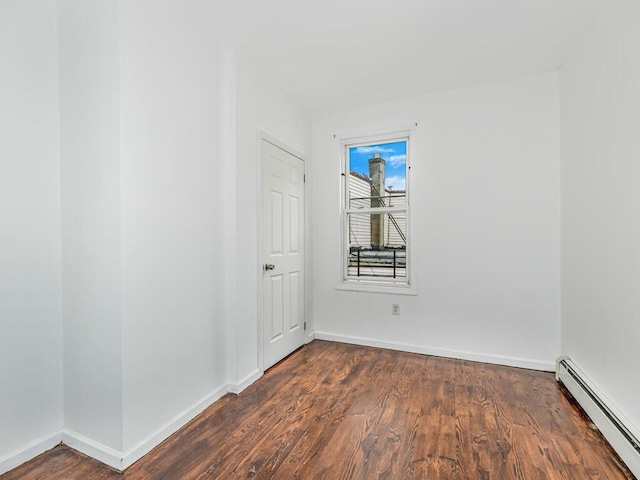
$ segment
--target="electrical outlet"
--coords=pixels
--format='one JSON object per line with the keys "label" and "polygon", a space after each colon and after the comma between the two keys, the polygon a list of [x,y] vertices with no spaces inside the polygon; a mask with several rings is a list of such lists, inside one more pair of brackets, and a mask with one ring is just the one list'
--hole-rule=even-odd
{"label": "electrical outlet", "polygon": [[399,315],[400,313],[400,309],[399,304],[392,304],[392,315]]}

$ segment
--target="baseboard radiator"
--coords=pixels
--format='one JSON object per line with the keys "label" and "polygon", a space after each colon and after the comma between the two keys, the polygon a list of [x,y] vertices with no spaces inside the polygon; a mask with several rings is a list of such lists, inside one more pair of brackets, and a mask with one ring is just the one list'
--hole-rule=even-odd
{"label": "baseboard radiator", "polygon": [[629,469],[636,477],[640,478],[640,442],[637,436],[625,425],[626,421],[607,404],[602,395],[593,384],[568,357],[561,357],[557,359],[556,379],[564,385],[597,427]]}

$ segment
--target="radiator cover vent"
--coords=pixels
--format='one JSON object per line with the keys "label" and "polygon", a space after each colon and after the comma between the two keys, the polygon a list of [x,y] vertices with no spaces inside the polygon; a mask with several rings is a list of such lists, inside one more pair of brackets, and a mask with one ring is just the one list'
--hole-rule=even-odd
{"label": "radiator cover vent", "polygon": [[561,357],[557,360],[556,379],[566,387],[611,445],[616,452],[635,476],[640,478],[640,442],[637,436],[626,426],[627,422],[610,404],[578,367],[573,363],[569,357]]}

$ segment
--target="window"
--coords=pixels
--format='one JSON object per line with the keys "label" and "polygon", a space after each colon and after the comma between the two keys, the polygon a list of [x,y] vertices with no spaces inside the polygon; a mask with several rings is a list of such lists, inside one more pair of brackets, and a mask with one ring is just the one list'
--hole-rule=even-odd
{"label": "window", "polygon": [[407,133],[390,137],[351,140],[342,143],[344,161],[343,234],[343,286],[362,287],[356,290],[380,287],[406,288],[410,286],[410,257],[408,233],[409,213],[408,181],[409,165],[409,137]]}

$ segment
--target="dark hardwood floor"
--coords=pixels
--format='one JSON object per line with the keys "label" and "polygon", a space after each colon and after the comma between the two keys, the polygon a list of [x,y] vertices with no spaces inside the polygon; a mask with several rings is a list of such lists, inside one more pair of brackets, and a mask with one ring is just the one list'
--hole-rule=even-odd
{"label": "dark hardwood floor", "polygon": [[227,395],[121,475],[62,445],[0,477],[1,480],[70,479],[177,479],[184,480],[260,478],[287,479],[454,479],[458,480],[479,479],[617,479],[634,478],[625,472],[603,438],[557,386],[553,374],[499,366],[320,341],[314,341],[268,371],[265,376],[238,396]]}

